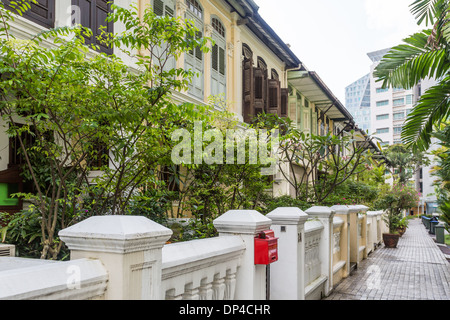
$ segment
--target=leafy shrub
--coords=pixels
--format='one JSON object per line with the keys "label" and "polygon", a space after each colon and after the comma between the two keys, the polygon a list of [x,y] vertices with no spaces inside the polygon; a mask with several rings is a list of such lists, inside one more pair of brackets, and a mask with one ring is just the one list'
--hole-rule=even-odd
{"label": "leafy shrub", "polygon": [[15,214],[5,213],[0,213],[0,220],[4,221],[5,225],[1,230],[2,242],[15,245],[16,247],[16,255],[20,255],[21,257],[34,258],[39,258],[42,248],[42,235],[40,221],[42,216],[37,211],[23,210]]}
{"label": "leafy shrub", "polygon": [[275,197],[271,197],[267,199],[264,201],[264,205],[261,206],[261,213],[265,215],[280,207],[297,207],[304,211],[311,207],[311,206],[308,202],[301,200],[292,198],[291,196],[285,195],[286,196]]}

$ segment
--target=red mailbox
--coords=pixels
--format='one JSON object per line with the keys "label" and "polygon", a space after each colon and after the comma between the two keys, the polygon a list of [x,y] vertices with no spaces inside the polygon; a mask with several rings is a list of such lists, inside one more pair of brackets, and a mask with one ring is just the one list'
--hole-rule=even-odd
{"label": "red mailbox", "polygon": [[275,238],[274,232],[273,230],[261,231],[254,241],[255,243],[254,249],[255,251],[255,265],[268,265],[278,260],[278,238]]}

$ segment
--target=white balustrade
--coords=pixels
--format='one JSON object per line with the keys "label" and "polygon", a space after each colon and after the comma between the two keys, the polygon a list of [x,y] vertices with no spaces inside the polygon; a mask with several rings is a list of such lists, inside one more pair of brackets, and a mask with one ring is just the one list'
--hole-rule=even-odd
{"label": "white balustrade", "polygon": [[234,298],[236,283],[236,273],[240,264],[240,260],[245,248],[243,241],[239,236],[231,236],[229,237],[221,237],[170,244],[163,247],[162,254],[162,291],[165,299],[172,300],[233,300]]}
{"label": "white balustrade", "polygon": [[[349,275],[351,262],[359,263],[382,242],[381,233],[385,227],[381,219],[382,212],[366,212],[367,206],[334,206],[330,207],[312,207],[304,212],[297,208],[279,208],[265,216],[255,211],[237,210],[228,212],[214,221],[219,237],[170,244],[166,244],[172,231],[144,217],[128,216],[110,216],[92,217],[62,231],[58,234],[71,251],[71,261],[64,262],[6,257],[0,257],[0,299],[151,299],[184,300],[265,300],[267,288],[271,299],[293,300],[318,299],[328,295],[336,284]],[[268,267],[254,264],[254,239],[261,232],[272,228],[278,240],[278,260]],[[83,276],[71,280],[79,272]],[[73,285],[78,286],[79,290],[70,290]],[[270,273],[270,283],[266,277]]]}

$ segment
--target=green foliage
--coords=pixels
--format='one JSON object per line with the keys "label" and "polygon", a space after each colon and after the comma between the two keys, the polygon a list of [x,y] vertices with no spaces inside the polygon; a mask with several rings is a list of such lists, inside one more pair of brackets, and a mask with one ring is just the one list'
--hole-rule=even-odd
{"label": "green foliage", "polygon": [[414,151],[402,144],[398,144],[394,145],[390,145],[387,149],[383,151],[386,161],[386,166],[390,169],[396,183],[402,184],[406,184],[413,176],[417,169],[417,168],[429,165],[430,161],[428,157],[421,151]]}
{"label": "green foliage", "polygon": [[14,214],[0,213],[0,220],[6,221],[6,225],[0,229],[0,233],[2,236],[1,241],[4,242],[14,244],[16,245],[16,255],[20,255],[21,257],[34,258],[39,258],[41,253],[42,241],[40,219],[40,215],[37,211],[29,210],[24,210]]}
{"label": "green foliage", "polygon": [[[208,156],[211,156],[211,152],[207,152],[210,141],[203,141],[203,145],[199,146],[203,152],[202,157],[207,156],[201,164],[195,164],[195,160],[183,165],[181,170],[175,173],[176,180],[180,188],[177,200],[180,204],[171,213],[172,217],[182,217],[188,213],[207,224],[217,217],[230,210],[241,209],[258,209],[261,197],[272,184],[268,177],[260,170],[266,166],[259,157],[256,162],[251,161],[249,151],[250,139],[245,139],[243,146],[246,150],[245,156],[239,161],[237,156],[230,162],[228,158],[230,151],[237,155],[236,149],[239,145],[229,145],[226,138],[228,131],[235,129],[236,124],[232,116],[222,113],[212,124],[204,124],[203,133],[212,128],[223,140],[216,144],[217,150],[213,151],[215,160],[208,164]],[[185,123],[183,127],[192,130],[192,124]],[[222,150],[222,155],[218,150]]]}
{"label": "green foliage", "polygon": [[295,207],[299,208],[304,211],[310,208],[312,205],[307,202],[300,200],[296,199],[286,195],[287,196],[273,197],[268,197],[263,201],[264,205],[260,212],[264,214],[267,214],[278,208],[283,207]]}
{"label": "green foliage", "polygon": [[371,156],[367,147],[371,138],[358,131],[353,131],[342,136],[337,136],[329,132],[323,136],[301,132],[294,128],[290,127],[282,134],[280,139],[279,158],[284,161],[279,161],[279,169],[282,175],[295,190],[295,197],[311,203],[324,203],[336,188],[347,180],[367,169],[365,165],[371,165]]}
{"label": "green foliage", "polygon": [[376,186],[372,186],[367,184],[363,182],[347,180],[341,185],[336,188],[333,192],[321,205],[327,206],[340,205],[365,205],[372,208],[374,202],[378,196],[379,190]]}
{"label": "green foliage", "polygon": [[446,230],[450,232],[450,125],[447,123],[441,125],[440,130],[434,134],[434,137],[439,138],[441,147],[433,152],[436,160],[436,164],[433,168],[433,174],[436,178],[434,183],[439,207],[441,214],[440,218],[445,224]]}
{"label": "green foliage", "polygon": [[419,25],[424,22],[433,26],[431,30],[424,30],[405,39],[403,44],[394,47],[385,55],[380,63],[375,69],[374,76],[383,82],[383,87],[397,87],[410,88],[418,84],[422,80],[429,78],[437,79],[437,84],[425,92],[408,116],[402,131],[402,139],[406,144],[423,151],[427,150],[431,143],[431,136],[433,129],[448,118],[450,112],[449,101],[450,84],[449,71],[450,64],[449,55],[450,27],[449,23],[450,13],[448,0],[416,0],[411,6],[411,11],[416,17]]}
{"label": "green foliage", "polygon": [[[9,32],[9,23],[14,17],[10,11],[4,10],[1,3],[0,18],[0,113],[8,127],[9,136],[19,139],[24,160],[24,177],[33,184],[32,192],[19,195],[31,199],[35,204],[35,212],[40,214],[42,258],[57,259],[63,246],[57,237],[57,231],[79,221],[87,212],[98,214],[127,214],[130,201],[142,202],[142,195],[135,190],[155,183],[159,168],[169,163],[173,145],[170,140],[172,132],[179,128],[180,119],[201,119],[206,122],[211,120],[209,108],[190,104],[177,105],[173,101],[170,91],[184,91],[194,74],[183,69],[165,70],[164,66],[168,60],[195,47],[207,52],[209,39],[192,37],[197,31],[193,25],[179,18],[158,17],[148,7],[140,20],[135,6],[125,9],[112,4],[113,12],[108,19],[124,23],[127,27],[123,33],[111,35],[104,32],[99,39],[108,45],[112,44],[135,62],[140,72],[130,72],[130,66],[115,55],[91,54],[90,49],[99,49],[94,45],[84,44],[85,35],[92,35],[92,31],[80,26],[57,28],[42,32],[29,41],[16,39]],[[16,1],[22,12],[30,6],[25,1]],[[95,179],[91,176],[94,171],[102,172]],[[56,46],[43,45],[47,41],[54,42]],[[158,50],[163,46],[168,50]]]}
{"label": "green foliage", "polygon": [[403,224],[402,210],[408,210],[413,207],[417,206],[420,198],[418,192],[411,186],[399,184],[396,184],[392,187],[386,185],[381,191],[374,204],[375,209],[385,211],[383,218],[387,225],[390,233],[395,233],[397,228]]}

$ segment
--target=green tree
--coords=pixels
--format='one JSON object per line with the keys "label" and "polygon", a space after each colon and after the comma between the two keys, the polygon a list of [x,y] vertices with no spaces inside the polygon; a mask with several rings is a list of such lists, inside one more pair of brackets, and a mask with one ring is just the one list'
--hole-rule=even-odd
{"label": "green tree", "polygon": [[387,185],[383,187],[378,197],[374,203],[375,209],[385,210],[385,214],[383,218],[388,228],[390,233],[396,233],[396,231],[399,226],[402,219],[402,212],[418,205],[419,195],[413,187],[403,184],[398,183],[391,187]]}
{"label": "green tree", "polygon": [[[40,216],[42,250],[41,258],[57,259],[63,243],[57,237],[57,231],[92,214],[126,214],[129,203],[136,194],[136,189],[155,182],[159,167],[170,162],[171,148],[170,137],[183,117],[210,121],[209,108],[187,104],[178,105],[173,102],[170,92],[185,90],[193,75],[192,71],[181,69],[164,70],[166,60],[198,47],[205,51],[208,39],[195,37],[198,30],[183,19],[157,16],[148,6],[141,19],[135,6],[128,10],[112,4],[113,12],[108,19],[125,24],[127,30],[120,34],[104,34],[98,38],[120,49],[135,62],[141,72],[132,72],[127,64],[115,55],[91,54],[90,49],[97,49],[96,45],[88,46],[84,43],[84,35],[91,35],[92,31],[80,26],[57,28],[46,31],[28,41],[16,39],[10,32],[9,22],[15,17],[0,2],[0,112],[9,129],[7,134],[18,139],[25,162],[23,170],[33,184],[34,192],[20,195],[34,201],[31,210],[36,210]],[[29,8],[29,1],[10,2],[19,14]],[[49,47],[41,43],[48,40],[56,45]],[[94,178],[92,173],[96,171],[102,173]],[[164,53],[156,48],[166,47]]]}
{"label": "green tree", "polygon": [[437,79],[437,84],[426,91],[408,116],[402,131],[402,139],[407,144],[424,151],[428,149],[431,143],[431,134],[435,126],[448,118],[450,111],[449,105],[450,89],[450,76],[449,72],[450,62],[449,48],[450,34],[450,11],[448,0],[416,0],[411,5],[411,13],[415,15],[418,25],[424,23],[433,27],[412,35],[403,40],[404,43],[394,47],[385,55],[375,70],[374,76],[383,82],[383,87],[402,87],[407,89],[419,84],[422,79],[433,78]]}
{"label": "green tree", "polygon": [[280,141],[279,156],[279,169],[282,175],[295,191],[295,198],[313,203],[322,203],[332,194],[335,189],[347,180],[367,169],[365,165],[370,166],[370,159],[369,149],[371,137],[363,136],[360,132],[352,131],[347,135],[339,136],[329,133],[323,136],[301,132],[293,128],[289,128],[281,137]]}
{"label": "green tree", "polygon": [[386,160],[386,165],[391,171],[392,176],[394,177],[394,181],[401,184],[406,184],[410,180],[420,167],[429,165],[430,161],[423,152],[417,151],[413,152],[405,146],[401,144],[397,144],[390,146],[383,152]]}
{"label": "green tree", "polygon": [[450,125],[447,123],[441,125],[440,130],[433,135],[440,140],[440,145],[441,147],[433,152],[436,160],[436,165],[432,168],[433,175],[437,178],[434,183],[439,207],[441,212],[441,218],[445,225],[446,229],[450,232]]}

